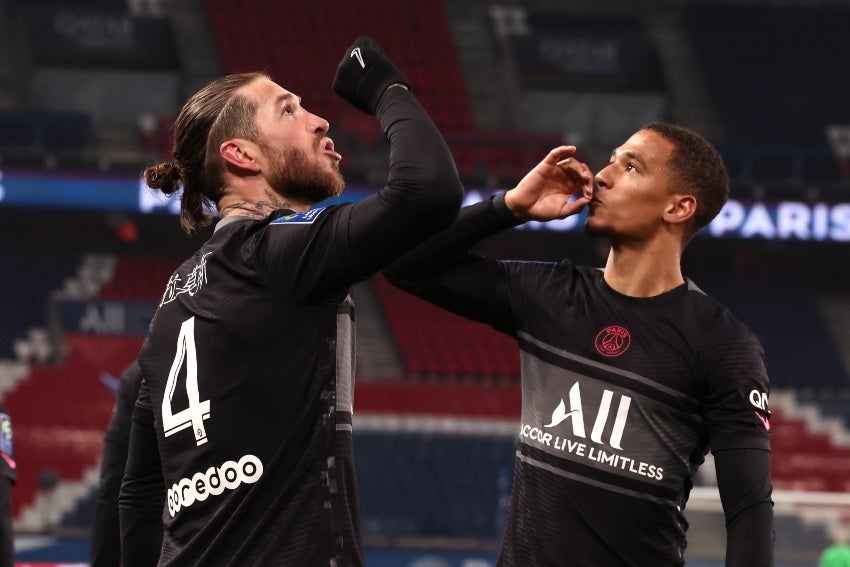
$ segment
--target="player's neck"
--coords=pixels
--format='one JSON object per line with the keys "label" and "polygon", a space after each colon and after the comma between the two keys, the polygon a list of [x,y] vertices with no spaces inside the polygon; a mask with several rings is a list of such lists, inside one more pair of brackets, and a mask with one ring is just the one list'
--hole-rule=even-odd
{"label": "player's neck", "polygon": [[620,245],[616,245],[611,248],[606,264],[604,277],[607,284],[616,291],[624,295],[634,297],[652,297],[669,291],[684,283],[680,263],[681,252],[678,248],[674,249],[661,247],[639,247]]}
{"label": "player's neck", "polygon": [[290,198],[285,198],[268,187],[243,187],[236,189],[228,188],[217,204],[222,218],[229,216],[244,216],[261,219],[267,216],[276,210],[285,209],[300,212],[309,210],[312,204],[298,201]]}

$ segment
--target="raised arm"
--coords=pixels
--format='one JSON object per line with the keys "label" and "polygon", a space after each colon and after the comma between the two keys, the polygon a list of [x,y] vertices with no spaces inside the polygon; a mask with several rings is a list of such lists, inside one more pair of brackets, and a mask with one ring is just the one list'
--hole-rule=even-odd
{"label": "raised arm", "polygon": [[[384,272],[388,280],[396,286],[451,311],[488,324],[511,334],[513,320],[508,303],[509,290],[505,275],[510,268],[508,263],[489,260],[470,253],[470,249],[482,239],[528,220],[549,220],[567,217],[580,211],[589,200],[587,196],[592,189],[592,175],[586,165],[574,159],[575,147],[562,146],[553,150],[511,190],[486,201],[462,209],[455,223],[403,257]],[[577,200],[570,199],[579,193],[583,193]]]}
{"label": "raised arm", "polygon": [[368,114],[376,114],[389,145],[389,171],[387,185],[375,195],[353,206],[346,226],[350,255],[362,276],[369,275],[416,244],[447,226],[455,217],[462,201],[463,191],[452,156],[436,126],[410,90],[408,81],[383,54],[379,47],[367,38],[359,38],[346,52],[339,66],[333,87],[337,94]]}

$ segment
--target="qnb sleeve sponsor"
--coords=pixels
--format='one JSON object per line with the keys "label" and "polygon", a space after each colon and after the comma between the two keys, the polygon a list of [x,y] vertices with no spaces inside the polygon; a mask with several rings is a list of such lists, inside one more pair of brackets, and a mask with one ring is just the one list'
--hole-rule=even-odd
{"label": "qnb sleeve sponsor", "polygon": [[263,464],[255,455],[245,455],[238,462],[231,460],[226,461],[219,467],[210,467],[204,472],[198,472],[190,478],[184,478],[172,485],[167,492],[167,504],[169,512],[173,518],[182,508],[187,508],[196,502],[204,501],[210,496],[216,496],[221,494],[226,490],[232,490],[238,488],[242,483],[253,484],[263,475]]}

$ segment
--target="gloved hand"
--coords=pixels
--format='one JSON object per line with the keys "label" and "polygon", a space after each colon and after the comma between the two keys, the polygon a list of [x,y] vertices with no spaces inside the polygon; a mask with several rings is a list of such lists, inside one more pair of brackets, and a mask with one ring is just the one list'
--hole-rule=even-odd
{"label": "gloved hand", "polygon": [[370,38],[366,36],[360,36],[355,41],[346,51],[338,67],[332,86],[335,93],[366,113],[374,115],[380,99],[385,91],[391,84],[399,83],[411,88],[408,80],[383,53],[382,49]]}

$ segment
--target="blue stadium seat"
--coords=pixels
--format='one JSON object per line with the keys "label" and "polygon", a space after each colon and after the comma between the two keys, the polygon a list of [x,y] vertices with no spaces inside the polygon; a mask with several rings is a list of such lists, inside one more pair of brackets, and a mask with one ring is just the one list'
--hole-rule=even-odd
{"label": "blue stadium seat", "polygon": [[768,283],[737,281],[721,282],[701,282],[702,289],[728,306],[734,315],[749,325],[761,341],[765,351],[767,367],[773,387],[834,389],[850,387],[850,382],[837,346],[825,322],[821,317],[816,299],[804,288],[775,281]]}
{"label": "blue stadium seat", "polygon": [[798,179],[832,180],[839,174],[823,129],[830,123],[847,124],[850,120],[846,85],[850,83],[850,52],[842,46],[850,23],[850,8],[843,6],[741,4],[705,2],[687,4],[684,9],[684,20],[706,79],[707,86],[726,133],[727,155],[737,146],[767,146],[783,150],[784,158],[780,155],[753,165],[761,176],[766,169],[769,178],[780,176],[801,148],[814,153],[799,173]]}
{"label": "blue stadium seat", "polygon": [[60,288],[63,280],[74,273],[80,261],[80,256],[72,253],[58,253],[33,255],[23,251],[7,251],[1,251],[4,277],[0,279],[0,310],[3,314],[3,325],[0,325],[0,357],[12,358],[14,341],[25,336],[29,327],[46,325],[46,304],[49,293]]}
{"label": "blue stadium seat", "polygon": [[418,433],[355,432],[357,476],[360,489],[362,524],[365,536],[396,537],[446,537],[491,540],[500,537],[504,511],[500,498],[504,491],[504,474],[512,469],[515,451],[515,440],[508,438]]}

